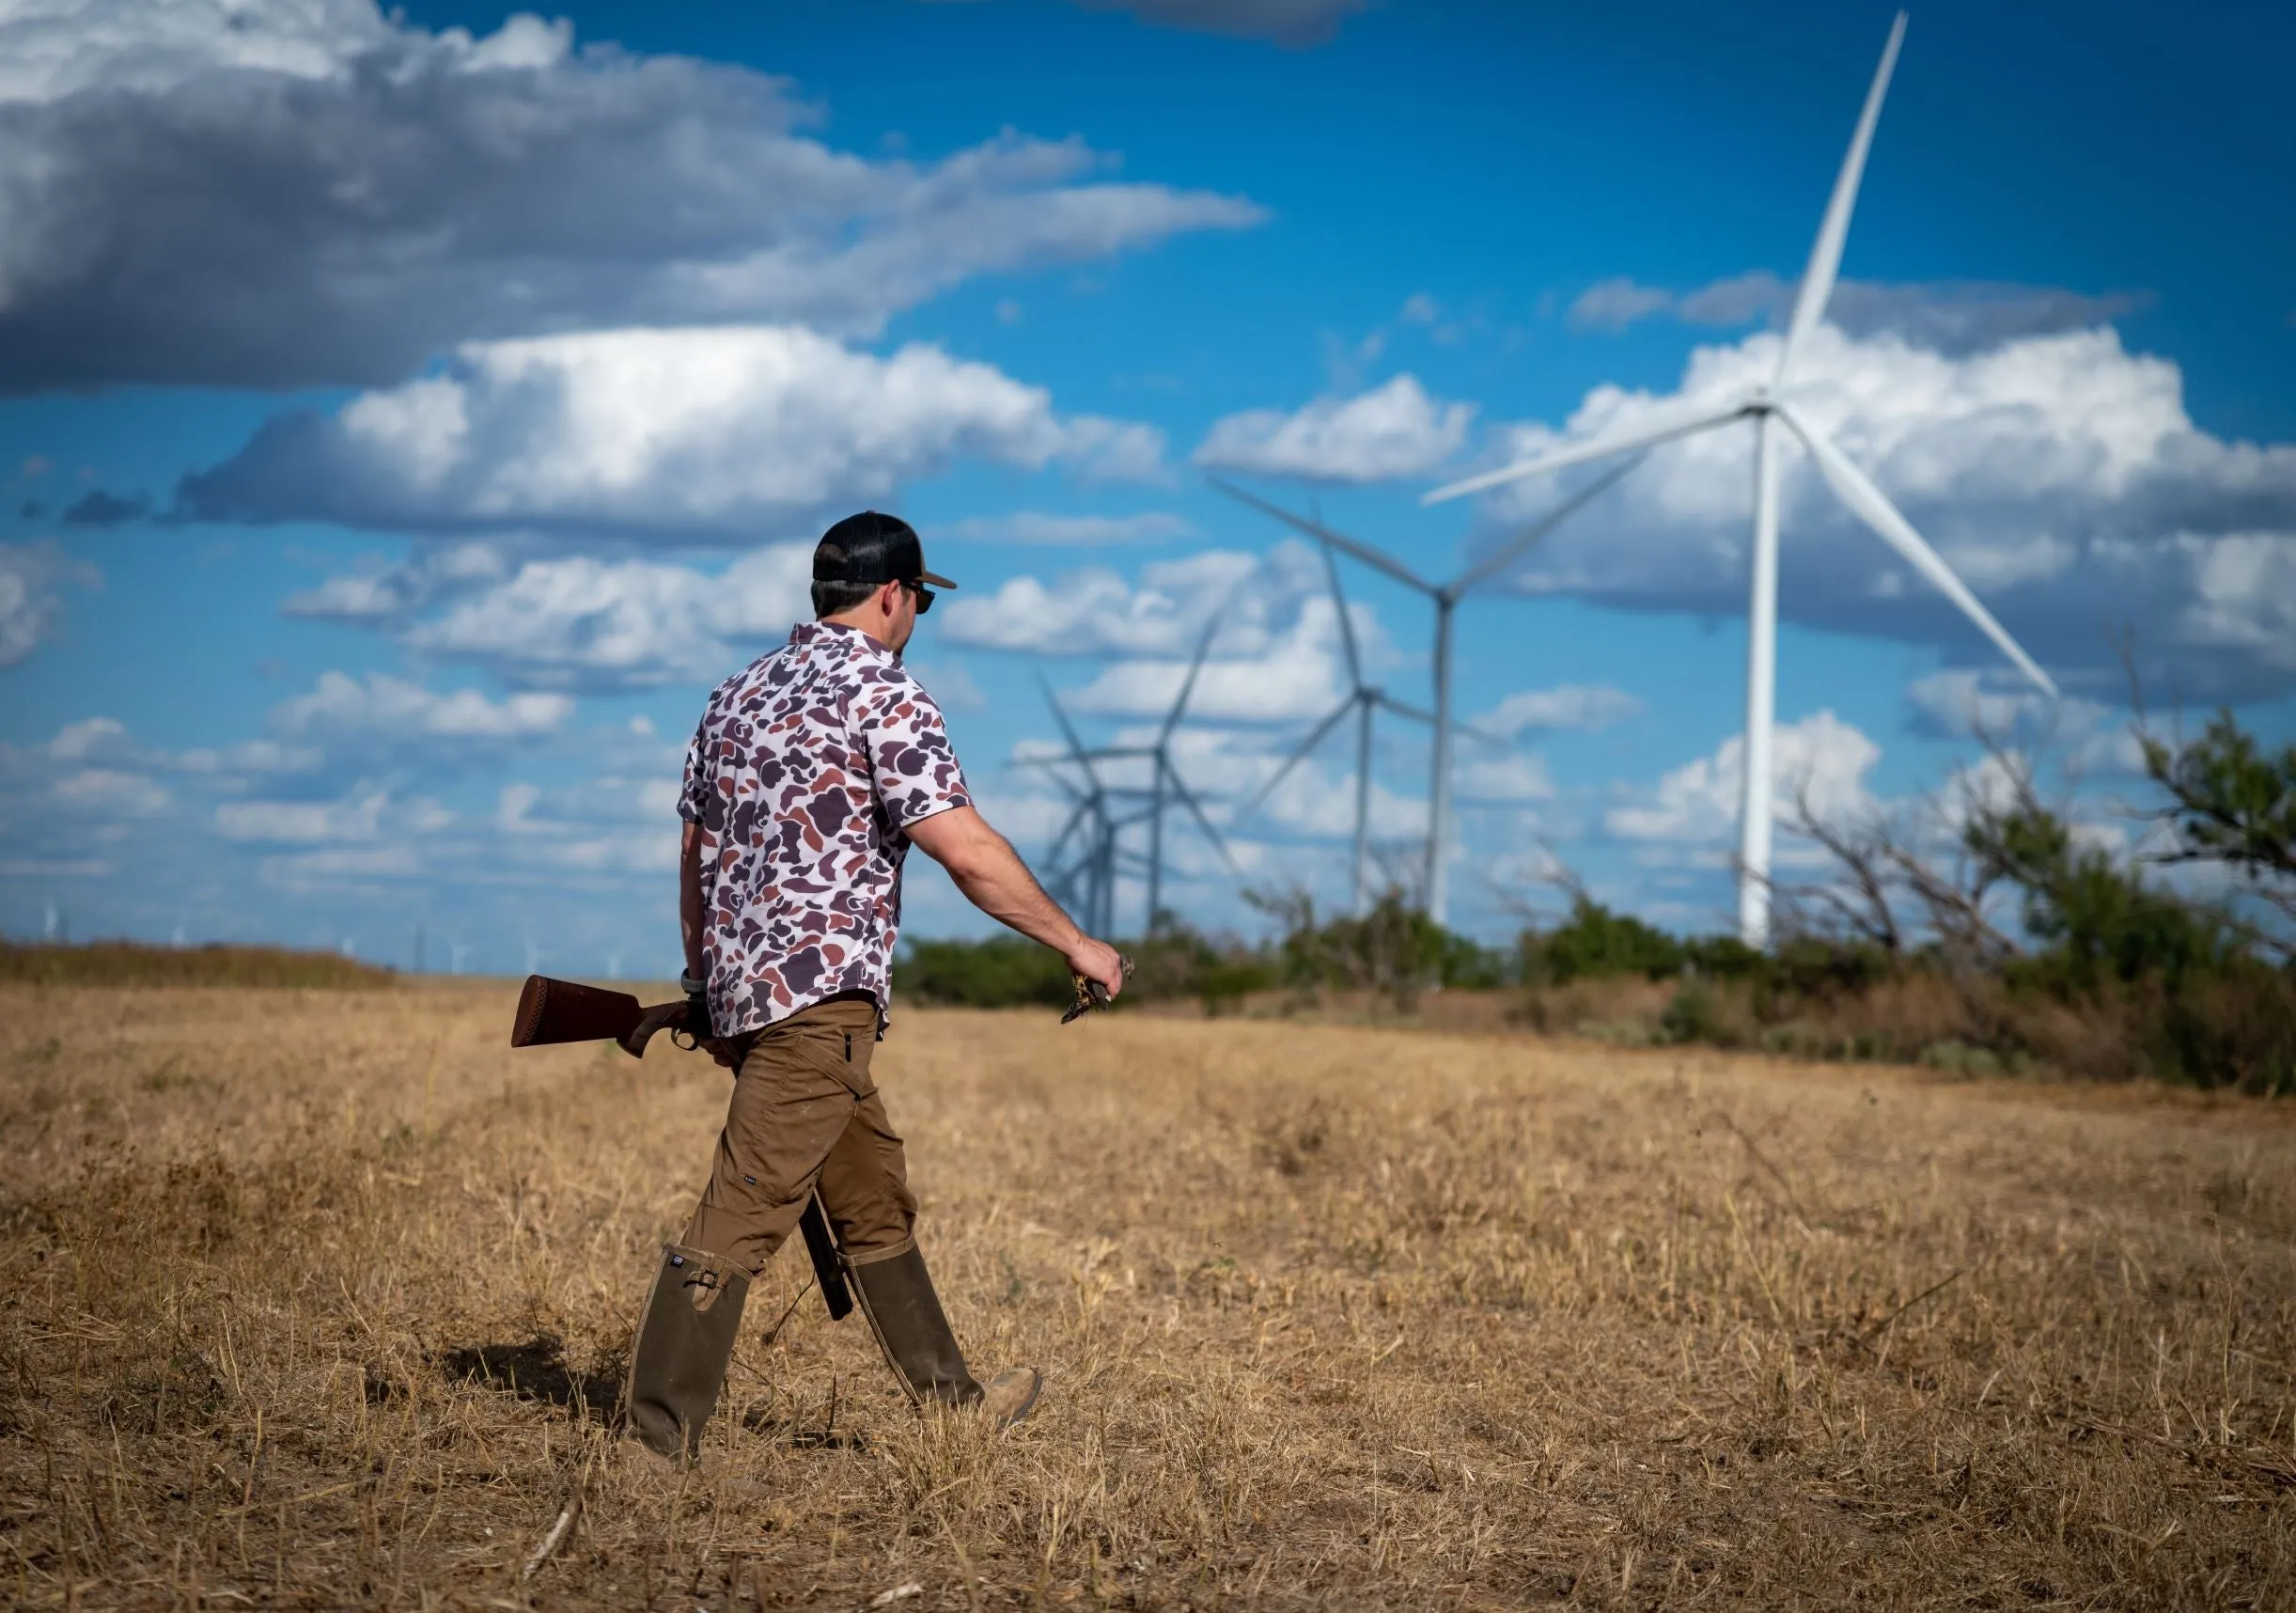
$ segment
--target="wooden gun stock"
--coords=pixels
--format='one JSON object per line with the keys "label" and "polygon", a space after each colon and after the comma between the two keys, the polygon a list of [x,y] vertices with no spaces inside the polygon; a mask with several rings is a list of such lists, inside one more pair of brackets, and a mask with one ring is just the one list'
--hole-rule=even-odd
{"label": "wooden gun stock", "polygon": [[[514,1018],[510,1045],[517,1047],[611,1040],[634,1057],[642,1057],[649,1040],[660,1031],[686,1028],[686,1004],[682,999],[648,1008],[629,994],[530,974],[523,984]],[[839,1252],[817,1194],[808,1198],[799,1227],[832,1321],[841,1320],[854,1308]]]}
{"label": "wooden gun stock", "polygon": [[515,1016],[511,1041],[512,1047],[611,1040],[633,1057],[642,1057],[651,1037],[663,1029],[684,1029],[687,1008],[682,1000],[645,1008],[630,994],[533,975],[524,981]]}

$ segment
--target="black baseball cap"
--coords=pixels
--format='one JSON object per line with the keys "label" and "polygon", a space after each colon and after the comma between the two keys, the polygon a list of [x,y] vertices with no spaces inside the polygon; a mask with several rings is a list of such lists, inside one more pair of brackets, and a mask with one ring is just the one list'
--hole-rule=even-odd
{"label": "black baseball cap", "polygon": [[818,582],[845,582],[868,585],[895,582],[929,584],[942,588],[956,588],[955,582],[924,570],[921,541],[915,530],[900,518],[869,509],[840,520],[824,532],[813,554],[812,579]]}

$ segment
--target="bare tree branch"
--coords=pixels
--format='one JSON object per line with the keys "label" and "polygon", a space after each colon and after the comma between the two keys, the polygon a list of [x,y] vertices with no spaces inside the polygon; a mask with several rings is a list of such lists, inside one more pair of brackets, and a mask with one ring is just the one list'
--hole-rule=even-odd
{"label": "bare tree branch", "polygon": [[1865,822],[1837,826],[1826,822],[1814,809],[1809,799],[1809,776],[1805,774],[1796,784],[1794,795],[1796,831],[1819,845],[1839,866],[1848,888],[1837,883],[1795,887],[1792,895],[1812,899],[1835,916],[1841,929],[1896,957],[1903,954],[1903,933],[1890,900],[1887,853],[1892,843],[1887,825],[1876,815]]}

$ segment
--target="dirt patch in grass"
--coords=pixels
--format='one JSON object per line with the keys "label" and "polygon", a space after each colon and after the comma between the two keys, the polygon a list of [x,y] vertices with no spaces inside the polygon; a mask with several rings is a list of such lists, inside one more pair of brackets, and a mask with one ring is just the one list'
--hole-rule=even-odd
{"label": "dirt patch in grass", "polygon": [[1515,1606],[1540,1605],[2268,1606],[2296,1603],[2296,1125],[2269,1104],[1773,1062],[1760,1057],[1396,1029],[1114,1016],[1057,1030],[1045,1013],[902,1012],[876,1067],[925,1207],[921,1237],[976,1370],[1033,1361],[1051,1380],[1038,1417],[1000,1437],[967,1417],[920,1419],[898,1395],[858,1322],[828,1323],[797,1249],[765,1272],[703,1465],[682,1477],[603,1428],[655,1247],[683,1221],[723,1115],[724,1073],[662,1044],[641,1065],[608,1048],[508,1049],[509,986],[375,993],[0,990],[0,1586],[19,1604],[63,1605],[851,1607],[915,1583],[893,1606]]}

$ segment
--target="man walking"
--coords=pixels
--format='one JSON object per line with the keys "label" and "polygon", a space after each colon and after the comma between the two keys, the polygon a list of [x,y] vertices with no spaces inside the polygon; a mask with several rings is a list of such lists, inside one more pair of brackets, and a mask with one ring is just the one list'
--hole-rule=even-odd
{"label": "man walking", "polygon": [[887,1023],[903,859],[912,841],[942,864],[969,900],[1009,927],[1062,953],[1075,973],[1118,993],[1123,964],[1114,948],[1083,933],[974,807],[938,708],[899,660],[920,617],[949,581],[925,571],[918,535],[899,519],[869,510],[833,525],[814,551],[812,621],[713,692],[688,754],[681,800],[680,907],[690,1024],[737,1079],[703,1197],[678,1243],[665,1246],[633,1350],[626,1402],[636,1436],[668,1458],[693,1454],[720,1394],[751,1278],[764,1268],[818,1192],[867,1321],[912,1402],[980,1407],[1004,1423],[1027,1414],[1042,1384],[1034,1368],[999,1373],[985,1390],[966,1368],[919,1252],[902,1146],[870,1074],[871,1054]]}

